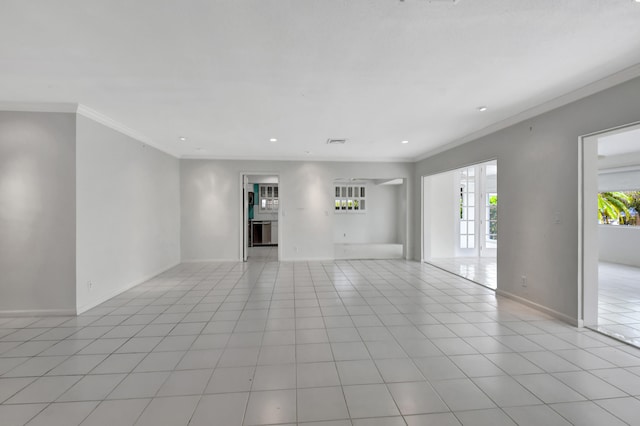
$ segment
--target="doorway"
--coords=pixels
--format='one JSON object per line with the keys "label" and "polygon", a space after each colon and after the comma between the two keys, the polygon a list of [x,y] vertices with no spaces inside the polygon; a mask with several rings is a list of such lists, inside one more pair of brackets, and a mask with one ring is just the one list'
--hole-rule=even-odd
{"label": "doorway", "polygon": [[582,318],[586,326],[633,345],[640,347],[640,258],[637,254],[640,242],[640,123],[629,125],[585,136],[580,139],[581,189],[581,262]]}
{"label": "doorway", "polygon": [[279,176],[272,174],[242,174],[242,198],[243,202],[242,215],[242,255],[243,261],[253,260],[257,261],[270,262],[278,261],[279,257],[280,225],[280,193]]}
{"label": "doorway", "polygon": [[423,213],[422,259],[426,262],[493,289],[497,288],[498,195],[497,180],[497,160],[491,160],[442,173],[423,177],[422,187]]}

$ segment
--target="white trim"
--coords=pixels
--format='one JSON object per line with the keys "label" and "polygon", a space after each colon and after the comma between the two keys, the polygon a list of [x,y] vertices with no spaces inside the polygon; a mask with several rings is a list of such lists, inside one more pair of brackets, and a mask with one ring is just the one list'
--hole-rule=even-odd
{"label": "white trim", "polygon": [[178,157],[184,160],[216,160],[239,161],[261,161],[278,162],[282,161],[311,162],[349,162],[360,163],[364,162],[377,163],[406,163],[413,164],[416,160],[412,157],[393,157],[375,158],[353,157],[324,157],[302,156],[270,157],[240,156],[226,156],[202,155],[200,156],[189,154]]}
{"label": "white trim", "polygon": [[531,301],[527,299],[509,292],[500,289],[496,289],[496,295],[502,296],[513,300],[540,311],[549,315],[553,317],[561,320],[579,328],[581,321],[577,319],[552,309]]}
{"label": "white trim", "polygon": [[573,91],[557,97],[493,124],[453,141],[430,150],[415,158],[414,162],[420,161],[440,153],[491,134],[526,120],[556,109],[628,81],[640,76],[640,64],[637,64],[616,73],[586,85]]}
{"label": "white trim", "polygon": [[640,165],[634,165],[632,166],[618,167],[598,170],[598,175],[611,174],[630,172],[633,172],[640,171]]}
{"label": "white trim", "polygon": [[79,315],[130,289],[149,280],[162,273],[167,271],[172,268],[173,268],[181,263],[177,262],[167,267],[162,268],[159,270],[140,279],[135,280],[131,282],[88,303],[82,306],[77,308],[77,314]]}
{"label": "white trim", "polygon": [[241,257],[239,258],[213,258],[191,259],[183,259],[182,258],[181,263],[194,263],[215,262],[241,262],[243,261]]}
{"label": "white trim", "polygon": [[116,131],[168,154],[176,158],[180,158],[179,156],[156,144],[153,140],[131,128],[105,115],[82,104],[77,104],[77,114],[103,125]]}
{"label": "white trim", "polygon": [[0,317],[32,317],[55,316],[76,316],[76,309],[34,309],[32,310],[4,310],[0,311]]}
{"label": "white trim", "polygon": [[28,102],[0,102],[0,111],[30,112],[41,112],[64,113],[76,113],[79,105],[75,103],[66,103]]}

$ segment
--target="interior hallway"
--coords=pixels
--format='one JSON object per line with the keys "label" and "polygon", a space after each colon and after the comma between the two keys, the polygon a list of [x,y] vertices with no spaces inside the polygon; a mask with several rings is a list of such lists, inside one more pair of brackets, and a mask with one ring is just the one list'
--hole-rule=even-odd
{"label": "interior hallway", "polygon": [[184,263],[77,317],[7,318],[0,319],[0,417],[3,425],[172,425],[310,425],[323,420],[322,426],[505,424],[538,425],[599,424],[637,424],[640,407],[640,351],[596,332],[575,328],[430,265],[403,261],[267,262]]}

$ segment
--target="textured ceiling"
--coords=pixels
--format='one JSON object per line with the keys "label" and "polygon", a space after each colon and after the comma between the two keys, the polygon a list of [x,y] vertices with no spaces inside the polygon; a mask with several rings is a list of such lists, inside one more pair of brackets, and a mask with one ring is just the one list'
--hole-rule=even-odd
{"label": "textured ceiling", "polygon": [[[640,62],[640,3],[627,0],[462,0],[456,3],[421,0],[134,0],[0,0],[0,102],[76,102],[87,106],[140,133],[154,145],[177,156],[226,158],[410,160],[510,117]],[[327,146],[326,138],[348,138],[346,146]],[[490,108],[483,113],[476,109],[483,104]]]}

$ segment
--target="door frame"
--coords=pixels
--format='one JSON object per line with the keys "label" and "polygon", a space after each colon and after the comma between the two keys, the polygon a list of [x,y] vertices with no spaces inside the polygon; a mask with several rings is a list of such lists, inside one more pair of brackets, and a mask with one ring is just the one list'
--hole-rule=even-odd
{"label": "door frame", "polygon": [[578,325],[593,328],[597,327],[598,307],[598,287],[599,283],[598,272],[599,255],[598,234],[597,213],[597,203],[585,200],[595,200],[598,192],[598,153],[597,138],[606,134],[626,131],[630,128],[640,126],[640,121],[622,125],[579,136],[578,141],[578,290]]}
{"label": "door frame", "polygon": [[[278,259],[282,258],[282,216],[282,184],[279,172],[258,172],[240,171],[240,203],[239,208],[240,214],[239,253],[239,258],[245,262],[248,260],[248,232],[247,228],[248,218],[248,193],[247,188],[249,176],[263,176],[274,177],[277,179],[279,204],[278,211]],[[254,198],[258,195],[254,193]]]}

